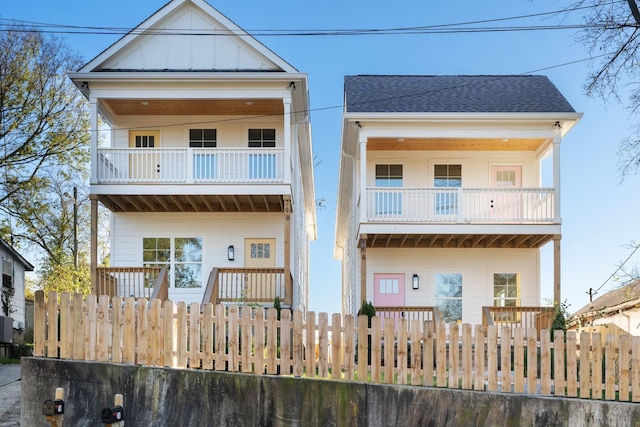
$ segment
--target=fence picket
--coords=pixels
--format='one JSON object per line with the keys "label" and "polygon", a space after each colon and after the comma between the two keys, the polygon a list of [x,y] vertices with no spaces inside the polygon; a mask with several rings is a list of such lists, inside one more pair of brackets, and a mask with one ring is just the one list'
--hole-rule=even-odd
{"label": "fence picket", "polygon": [[512,377],[511,374],[512,368],[511,364],[512,350],[512,343],[511,336],[512,332],[511,327],[503,324],[500,336],[501,356],[500,362],[501,382],[501,392],[511,392]]}
{"label": "fence picket", "polygon": [[318,316],[319,345],[318,370],[318,376],[323,379],[328,377],[329,366],[328,331],[328,314],[324,312],[320,312]]}
{"label": "fence picket", "polygon": [[[462,389],[471,390],[473,385],[473,352],[472,329],[470,324],[466,323],[462,325]],[[452,343],[452,346],[458,347],[456,343]],[[458,388],[456,383],[452,388]]]}
{"label": "fence picket", "polygon": [[50,291],[47,302],[48,321],[47,336],[47,357],[52,358],[59,358],[58,349],[59,342],[58,341],[58,306],[56,293]]}
{"label": "fence picket", "polygon": [[151,364],[157,366],[164,366],[163,359],[162,328],[161,301],[157,299],[151,300],[151,307],[149,312],[150,344],[150,354]]}
{"label": "fence picket", "polygon": [[550,339],[550,331],[543,328],[540,332],[540,367],[541,365],[540,374],[540,393],[544,395],[551,395],[551,359],[550,359],[552,351]]}
{"label": "fence picket", "polygon": [[[355,322],[355,318],[351,315],[346,315],[344,323],[344,375],[346,380],[354,380],[356,366],[355,361],[356,354],[355,353],[355,339],[356,335]],[[299,313],[297,310],[294,314]]]}
{"label": "fence picket", "polygon": [[[460,365],[459,326],[456,322],[449,324],[449,363],[448,388],[459,388]],[[463,376],[464,374],[464,359],[463,361]],[[463,347],[464,345],[464,332],[463,334]],[[464,346],[462,351],[465,351]]]}
{"label": "fence picket", "polygon": [[[442,322],[437,324],[436,325],[436,333],[435,342],[436,350],[435,354],[436,380],[437,387],[447,387],[446,371],[447,367],[446,354],[446,347],[447,343],[446,336],[446,325]],[[452,388],[458,388],[456,383]]]}
{"label": "fence picket", "polygon": [[629,353],[630,349],[629,342],[629,335],[621,335],[619,338],[619,401],[629,401],[630,399],[629,393],[630,365],[630,360]]}
{"label": "fence picket", "polygon": [[164,333],[160,336],[162,352],[162,366],[169,367],[175,367],[174,345],[175,341],[175,334],[174,305],[172,301],[168,300],[163,302],[162,313],[162,328]]}
{"label": "fence picket", "polygon": [[280,336],[280,357],[281,375],[291,375],[291,311],[287,309],[281,311]]}
{"label": "fence picket", "polygon": [[[416,385],[422,385],[422,376],[421,368],[423,360],[421,349],[420,329],[421,321],[418,319],[412,319],[410,329],[410,370],[410,379],[409,384]],[[424,369],[426,369],[425,365]]]}
{"label": "fence picket", "polygon": [[381,324],[381,320],[378,316],[371,319],[371,350],[370,348],[371,356],[371,382],[378,383],[381,381],[381,365],[382,361],[381,348],[382,335]]}
{"label": "fence picket", "polygon": [[408,373],[407,369],[408,357],[408,330],[407,325],[408,323],[406,318],[400,318],[398,321],[397,358],[398,381],[396,382],[402,385],[406,385],[408,381]]}
{"label": "fence picket", "polygon": [[498,347],[497,343],[498,337],[496,325],[488,325],[487,330],[487,391],[497,391],[498,387]]}
{"label": "fence picket", "polygon": [[148,301],[145,299],[139,299],[137,307],[137,319],[139,327],[137,336],[138,346],[137,364],[150,365],[152,364],[150,352],[150,340],[149,333],[150,329]]}
{"label": "fence picket", "polygon": [[537,363],[537,338],[538,336],[536,328],[527,329],[526,343],[527,351],[527,365],[526,363],[527,371],[526,379],[527,389],[527,394],[537,394],[537,370],[538,372]]}
{"label": "fence picket", "polygon": [[233,372],[239,372],[239,356],[238,335],[239,331],[238,322],[238,305],[233,305],[228,308],[228,325],[227,348],[228,371]]}
{"label": "fence picket", "polygon": [[86,317],[83,309],[84,307],[84,300],[82,294],[74,294],[72,309],[73,315],[72,319],[74,331],[73,332],[73,339],[72,358],[76,360],[84,360],[86,347],[85,340],[85,319]]}
{"label": "fence picket", "polygon": [[214,324],[215,322],[214,337],[214,369],[217,370],[222,371],[226,370],[227,349],[226,348],[227,343],[226,312],[225,306],[221,304],[217,304],[214,308],[215,312]]}
{"label": "fence picket", "polygon": [[632,402],[640,402],[640,337],[634,336],[631,339],[631,346],[632,350],[631,363],[632,368],[631,374]]}
{"label": "fence picket", "polygon": [[252,309],[248,307],[242,307],[240,327],[241,331],[241,350],[240,348],[241,356],[240,362],[241,372],[247,373],[252,372],[251,361],[251,349],[252,343],[251,330],[252,328],[251,323]]}
{"label": "fence picket", "polygon": [[109,307],[110,303],[108,295],[101,295],[99,298],[99,307],[97,320],[98,322],[98,350],[97,361],[108,361],[109,359],[110,318],[110,311]]}
{"label": "fence picket", "polygon": [[592,370],[592,399],[602,399],[602,391],[603,377],[602,364],[603,360],[602,347],[602,338],[600,333],[594,333],[592,337],[592,363],[593,361]]}
{"label": "fence picket", "polygon": [[189,368],[196,369],[201,367],[201,361],[202,357],[201,348],[201,333],[200,310],[200,305],[194,302],[190,304],[189,309],[189,350],[188,354],[189,360]]}
{"label": "fence picket", "polygon": [[305,364],[306,376],[313,379],[316,375],[316,356],[317,352],[316,347],[316,317],[314,311],[307,312],[306,333],[306,345]]}
{"label": "fence picket", "polygon": [[332,320],[331,324],[332,328],[331,343],[332,354],[331,359],[331,375],[332,379],[341,379],[342,341],[342,336],[341,315],[336,313],[332,314]]}
{"label": "fence picket", "polygon": [[514,330],[514,345],[513,343],[514,351],[514,393],[524,393],[524,375],[525,371],[524,356],[524,330],[520,327],[516,327]]}
{"label": "fence picket", "polygon": [[568,331],[566,337],[566,348],[567,360],[566,365],[567,377],[566,381],[567,385],[567,396],[572,397],[576,397],[578,393],[578,373],[577,350],[577,337],[575,331]]}
{"label": "fence picket", "polygon": [[384,356],[383,360],[384,368],[384,383],[389,384],[394,383],[394,369],[395,359],[394,361],[395,339],[395,318],[386,318],[384,321]]}
{"label": "fence picket", "polygon": [[124,312],[123,335],[123,363],[135,363],[135,332],[136,328],[135,319],[135,300],[132,296],[125,299]]}
{"label": "fence picket", "polygon": [[[605,358],[606,356],[604,377],[605,381],[605,399],[610,400],[615,400],[616,369],[616,355],[614,343],[614,336],[608,333],[605,338]],[[622,365],[620,365],[620,369],[622,369]]]}
{"label": "fence picket", "polygon": [[264,315],[265,313],[264,308],[260,307],[255,309],[255,317],[254,322],[255,326],[254,339],[254,365],[253,372],[260,374],[264,373],[266,368],[265,363],[265,328]]}
{"label": "fence picket", "polygon": [[185,369],[187,366],[187,343],[188,339],[187,318],[187,309],[186,302],[177,302],[176,321],[176,348],[177,354],[176,367]]}
{"label": "fence picket", "polygon": [[268,308],[267,313],[266,325],[267,331],[267,337],[266,341],[267,355],[266,359],[267,363],[267,373],[272,375],[277,373],[277,327],[276,323],[277,319],[277,311],[273,308]]}
{"label": "fence picket", "polygon": [[485,350],[485,330],[483,325],[475,325],[475,336],[474,340],[475,356],[473,390],[484,390],[484,372]]}
{"label": "fence picket", "polygon": [[566,362],[565,351],[565,332],[562,330],[555,330],[553,340],[553,358],[554,368],[553,372],[554,376],[553,382],[554,388],[554,395],[559,396],[565,396],[565,362],[568,370],[568,362]]}
{"label": "fence picket", "polygon": [[45,348],[45,344],[47,343],[46,335],[47,325],[47,316],[49,313],[45,305],[44,291],[39,290],[35,292],[34,299],[34,356],[39,357],[43,357],[47,356]]}
{"label": "fence picket", "polygon": [[71,351],[73,336],[71,318],[71,311],[69,295],[67,292],[61,294],[60,299],[59,311],[60,313],[60,356],[61,359],[69,359],[71,355]]}
{"label": "fence picket", "polygon": [[122,302],[122,298],[118,296],[114,296],[111,300],[112,313],[111,350],[111,361],[115,363],[121,363],[123,359],[122,350],[122,339],[123,321]]}
{"label": "fence picket", "polygon": [[582,332],[580,336],[579,377],[579,385],[580,389],[579,396],[581,398],[590,398],[591,382],[590,374],[591,376],[590,334],[587,332]]}

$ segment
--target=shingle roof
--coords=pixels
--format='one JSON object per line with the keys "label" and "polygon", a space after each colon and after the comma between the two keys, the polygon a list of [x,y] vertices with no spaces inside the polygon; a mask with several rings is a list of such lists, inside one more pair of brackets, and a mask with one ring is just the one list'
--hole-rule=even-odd
{"label": "shingle roof", "polygon": [[574,316],[582,315],[591,312],[608,312],[610,308],[620,306],[621,304],[630,303],[634,301],[640,302],[640,280],[636,280],[622,287],[615,289],[604,294],[590,303],[586,305],[575,313]]}
{"label": "shingle roof", "polygon": [[528,75],[422,76],[396,75],[356,75],[345,77],[346,112],[412,112],[511,113],[540,113],[544,112],[563,113],[575,113],[574,109],[546,76]]}

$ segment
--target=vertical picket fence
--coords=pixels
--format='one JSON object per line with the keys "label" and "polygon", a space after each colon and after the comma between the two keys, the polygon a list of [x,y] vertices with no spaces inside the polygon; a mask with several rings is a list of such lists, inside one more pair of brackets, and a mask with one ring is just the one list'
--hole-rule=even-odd
{"label": "vertical picket fence", "polygon": [[582,333],[578,346],[575,332],[554,331],[553,339],[548,331],[527,330],[516,328],[462,324],[437,325],[431,321],[399,319],[395,322],[374,317],[369,328],[366,316],[358,318],[333,314],[330,322],[327,313],[308,312],[305,320],[301,311],[282,310],[279,321],[275,308],[229,306],[178,302],[126,298],[90,295],[85,299],[80,295],[50,294],[45,301],[44,292],[38,291],[35,299],[34,356],[42,357],[261,374],[435,387],[640,402],[640,341],[638,337],[608,335],[604,340],[597,334]]}

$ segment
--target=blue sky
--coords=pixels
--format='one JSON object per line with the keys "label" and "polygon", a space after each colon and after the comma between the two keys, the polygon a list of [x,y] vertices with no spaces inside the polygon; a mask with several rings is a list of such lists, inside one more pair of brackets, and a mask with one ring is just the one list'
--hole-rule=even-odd
{"label": "blue sky", "polygon": [[[632,175],[620,183],[615,152],[631,126],[626,110],[612,97],[609,103],[583,96],[583,86],[590,66],[587,61],[559,67],[554,66],[588,58],[591,54],[576,41],[572,30],[443,34],[332,36],[257,36],[260,41],[309,77],[314,152],[320,162],[315,171],[317,196],[326,199],[326,207],[318,212],[318,240],[311,245],[311,274],[310,309],[332,313],[341,311],[340,265],[333,257],[333,247],[343,81],[344,75],[359,74],[511,74],[530,73],[547,75],[579,113],[585,116],[562,142],[561,164],[563,238],[562,243],[562,291],[572,313],[588,302],[587,289],[600,287],[631,252],[629,243],[640,240],[639,198],[640,178]],[[528,15],[557,10],[567,3],[536,0],[447,1],[443,0],[359,0],[339,1],[333,0],[294,2],[287,1],[209,0],[210,4],[248,32],[268,29],[303,30],[394,28],[456,23]],[[31,1],[0,0],[0,18],[69,25],[129,28],[134,27],[166,3],[162,0],[91,2],[77,0]],[[88,61],[118,39],[117,35],[63,35],[68,44]],[[552,251],[550,245],[542,251],[542,298],[552,298]],[[552,25],[560,23],[560,17],[533,17],[504,22],[499,25]],[[612,280],[603,287],[599,295],[620,284]],[[640,261],[640,253],[629,260],[630,266]],[[580,22],[581,17],[568,17],[569,22]]]}

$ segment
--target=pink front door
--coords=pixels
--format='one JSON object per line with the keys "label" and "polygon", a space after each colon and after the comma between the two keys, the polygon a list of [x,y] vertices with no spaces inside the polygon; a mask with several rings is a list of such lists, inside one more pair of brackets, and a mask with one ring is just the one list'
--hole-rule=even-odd
{"label": "pink front door", "polygon": [[522,216],[522,193],[516,190],[522,187],[521,178],[521,166],[491,166],[491,186],[497,190],[491,194],[490,206],[491,208],[491,218],[500,221],[510,221],[519,220]]}
{"label": "pink front door", "polygon": [[384,306],[403,307],[405,304],[405,274],[374,274],[374,306]]}

